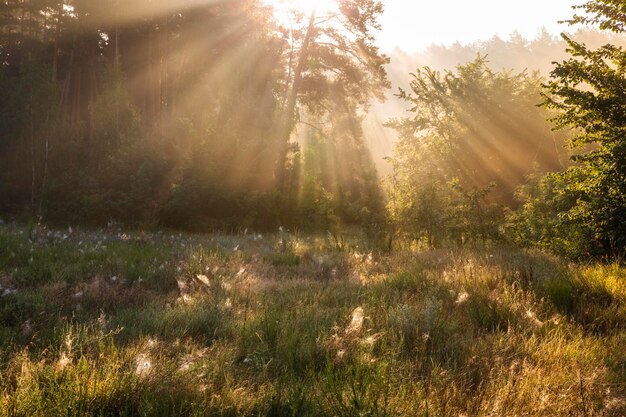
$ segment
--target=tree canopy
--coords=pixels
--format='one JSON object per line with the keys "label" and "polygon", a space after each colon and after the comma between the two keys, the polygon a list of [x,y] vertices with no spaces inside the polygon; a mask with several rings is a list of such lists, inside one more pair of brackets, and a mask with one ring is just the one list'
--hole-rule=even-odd
{"label": "tree canopy", "polygon": [[[608,44],[593,51],[583,44],[564,36],[569,46],[570,59],[557,64],[551,74],[552,79],[547,85],[546,106],[560,112],[554,119],[559,127],[571,129],[575,132],[568,144],[577,151],[573,158],[575,164],[563,173],[556,174],[563,184],[561,192],[572,197],[573,203],[564,214],[569,219],[579,224],[589,231],[591,252],[616,255],[624,253],[626,246],[626,112],[626,53],[623,48]],[[572,22],[587,22],[599,24],[601,28],[620,32],[624,31],[623,3],[614,1],[587,2],[583,7],[591,16],[582,17],[576,16]]]}

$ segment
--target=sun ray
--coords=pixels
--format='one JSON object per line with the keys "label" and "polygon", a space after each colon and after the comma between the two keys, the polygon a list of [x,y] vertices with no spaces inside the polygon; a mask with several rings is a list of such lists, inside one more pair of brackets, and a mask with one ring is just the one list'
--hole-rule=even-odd
{"label": "sun ray", "polygon": [[338,4],[337,0],[263,0],[267,5],[273,8],[274,12],[274,17],[278,23],[286,27],[290,27],[293,24],[294,16],[298,14],[308,14],[312,11],[315,10],[318,16],[326,15],[338,11]]}

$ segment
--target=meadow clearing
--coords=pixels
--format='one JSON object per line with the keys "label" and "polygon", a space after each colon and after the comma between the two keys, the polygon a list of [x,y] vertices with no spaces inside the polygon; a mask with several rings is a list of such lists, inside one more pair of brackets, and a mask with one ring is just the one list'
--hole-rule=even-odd
{"label": "meadow clearing", "polygon": [[0,230],[0,416],[526,416],[626,416],[626,269],[616,264],[576,265],[540,252],[506,248],[379,252],[370,250],[363,240],[289,234],[191,235],[165,233],[124,233],[120,230],[31,232],[19,226],[4,225]]}

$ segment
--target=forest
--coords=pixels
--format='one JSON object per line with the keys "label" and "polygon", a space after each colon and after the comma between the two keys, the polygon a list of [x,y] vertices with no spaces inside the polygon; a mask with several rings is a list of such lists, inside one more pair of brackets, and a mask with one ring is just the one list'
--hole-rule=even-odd
{"label": "forest", "polygon": [[556,35],[543,28],[533,39],[519,34],[451,45],[435,43],[418,53],[382,49],[384,0],[0,0],[0,416],[443,416],[626,416],[626,21],[626,1],[582,0],[566,14],[569,31]]}

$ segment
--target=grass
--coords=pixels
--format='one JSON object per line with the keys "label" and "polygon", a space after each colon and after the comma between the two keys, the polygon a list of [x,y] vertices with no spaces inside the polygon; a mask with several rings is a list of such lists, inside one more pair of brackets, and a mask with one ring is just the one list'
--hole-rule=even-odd
{"label": "grass", "polygon": [[196,236],[160,233],[124,234],[118,231],[41,232],[32,238],[20,227],[4,226],[0,232],[0,416],[562,416],[625,416],[626,408],[626,269],[618,265],[574,265],[540,252],[516,250],[404,252],[380,255],[355,239],[338,248],[326,237],[294,237],[283,231],[274,236]]}

